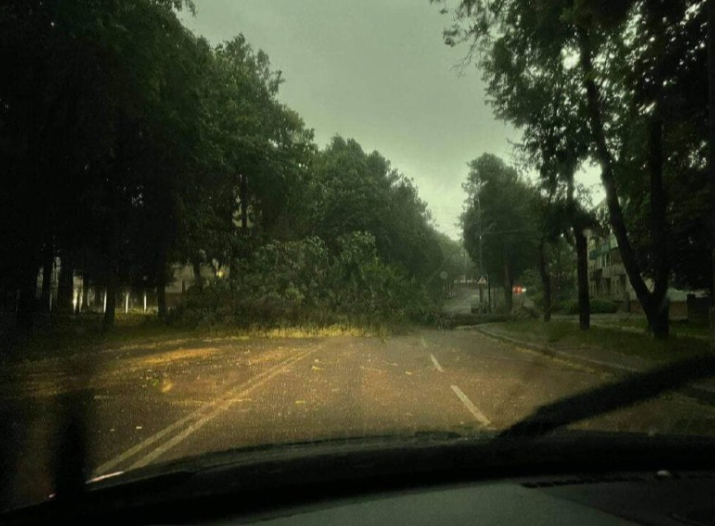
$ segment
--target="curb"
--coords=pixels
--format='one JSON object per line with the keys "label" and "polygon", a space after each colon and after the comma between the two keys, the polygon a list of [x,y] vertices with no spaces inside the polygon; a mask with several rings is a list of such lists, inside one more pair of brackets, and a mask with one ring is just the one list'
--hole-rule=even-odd
{"label": "curb", "polygon": [[[547,346],[523,341],[479,327],[475,327],[477,331],[488,337],[529,349],[540,353],[552,358],[557,357],[576,364],[593,368],[601,371],[619,375],[637,374],[644,371],[639,369],[596,360],[579,357],[565,351],[559,351]],[[705,403],[715,404],[715,388],[698,384],[681,388],[680,392]]]}

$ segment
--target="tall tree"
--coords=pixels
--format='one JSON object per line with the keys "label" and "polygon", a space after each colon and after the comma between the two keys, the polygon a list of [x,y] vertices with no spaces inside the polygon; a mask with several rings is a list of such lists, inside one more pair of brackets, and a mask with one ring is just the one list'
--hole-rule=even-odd
{"label": "tall tree", "polygon": [[[694,113],[682,112],[685,92],[699,89],[683,83],[693,81],[703,69],[704,50],[697,37],[703,33],[704,2],[695,0],[682,2],[633,0],[627,2],[602,4],[594,1],[558,0],[546,3],[511,0],[497,3],[486,0],[464,0],[457,10],[458,23],[445,34],[449,43],[467,39],[483,57],[489,57],[501,42],[508,42],[516,63],[531,76],[539,79],[548,69],[545,65],[559,63],[578,87],[582,109],[589,126],[589,151],[602,168],[601,176],[606,194],[611,228],[617,240],[626,271],[656,336],[665,337],[668,333],[668,306],[665,297],[670,276],[666,184],[666,173],[682,174],[675,157],[664,155],[665,147],[685,120],[692,120]],[[624,207],[631,196],[629,181],[640,177],[647,173],[648,227],[647,265],[643,265],[633,241]],[[654,285],[650,290],[644,278],[647,273],[652,277]],[[633,150],[634,140],[640,140],[640,145]]]}
{"label": "tall tree", "polygon": [[467,193],[466,208],[462,216],[465,247],[474,261],[479,261],[481,251],[491,281],[502,284],[507,310],[512,310],[512,289],[517,278],[528,268],[532,268],[537,260],[537,231],[535,227],[534,206],[535,190],[522,179],[514,168],[508,166],[499,158],[490,154],[485,154],[469,164],[470,170],[467,181],[463,186]]}
{"label": "tall tree", "polygon": [[374,236],[378,253],[383,261],[401,266],[412,276],[423,278],[430,276],[442,262],[441,249],[430,223],[430,217],[426,205],[419,197],[412,181],[391,167],[390,162],[377,152],[366,153],[355,140],[336,137],[316,159],[314,165],[315,186],[314,233],[325,239],[329,244],[334,245],[339,236],[355,231],[368,232]]}
{"label": "tall tree", "polygon": [[521,147],[531,165],[536,167],[550,192],[554,192],[562,182],[566,189],[565,211],[570,222],[576,249],[580,327],[587,330],[590,326],[590,303],[589,299],[586,224],[575,195],[575,173],[589,153],[589,131],[577,79],[570,75],[560,55],[532,47],[524,49],[519,35],[507,32],[494,42],[491,51],[483,56],[482,63],[491,103],[497,116],[518,126],[524,132]]}

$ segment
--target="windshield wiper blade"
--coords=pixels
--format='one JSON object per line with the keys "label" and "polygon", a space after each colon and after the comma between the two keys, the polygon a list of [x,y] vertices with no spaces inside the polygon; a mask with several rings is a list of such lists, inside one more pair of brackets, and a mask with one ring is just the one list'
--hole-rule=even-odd
{"label": "windshield wiper blade", "polygon": [[711,354],[683,360],[645,373],[637,373],[630,375],[622,381],[593,389],[586,392],[564,398],[550,404],[542,406],[533,413],[500,433],[496,438],[535,437],[542,436],[558,428],[654,398],[660,394],[684,386],[692,381],[715,376],[715,357]]}

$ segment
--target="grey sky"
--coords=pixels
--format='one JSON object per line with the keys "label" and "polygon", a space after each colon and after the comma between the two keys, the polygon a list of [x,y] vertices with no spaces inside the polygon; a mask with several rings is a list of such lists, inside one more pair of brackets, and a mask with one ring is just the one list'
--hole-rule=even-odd
{"label": "grey sky", "polygon": [[[414,179],[421,197],[428,202],[438,229],[456,239],[462,235],[456,224],[465,198],[461,186],[467,174],[466,162],[486,152],[498,154],[508,161],[513,153],[509,141],[518,141],[519,135],[513,128],[495,120],[484,100],[484,93],[479,71],[469,66],[461,77],[453,67],[464,57],[465,48],[451,49],[442,43],[441,31],[450,21],[426,0],[195,0],[197,16],[182,15],[185,25],[216,44],[242,32],[255,48],[263,49],[270,57],[273,68],[282,70],[286,81],[281,88],[280,99],[301,114],[307,126],[314,129],[317,143],[323,147],[334,134],[355,138],[367,151],[378,150],[398,169]],[[584,182],[597,182],[591,173]]]}

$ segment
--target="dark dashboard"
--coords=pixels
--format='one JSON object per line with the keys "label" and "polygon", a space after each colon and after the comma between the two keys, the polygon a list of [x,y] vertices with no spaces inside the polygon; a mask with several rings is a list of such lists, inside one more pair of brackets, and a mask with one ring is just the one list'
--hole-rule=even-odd
{"label": "dark dashboard", "polygon": [[248,516],[227,516],[207,524],[259,523],[266,525],[299,526],[313,524],[363,525],[367,524],[412,525],[556,525],[563,524],[608,526],[621,524],[676,525],[715,525],[715,473],[677,473],[664,472],[632,473],[594,477],[575,475],[546,478],[515,479],[506,481],[459,485],[375,495],[284,509],[277,513],[265,513]]}
{"label": "dark dashboard", "polygon": [[60,523],[129,525],[172,524],[188,525],[261,523],[266,525],[343,524],[388,524],[392,526],[432,524],[467,525],[517,525],[551,524],[606,525],[631,523],[653,525],[715,525],[715,447],[710,440],[642,437],[612,437],[569,433],[565,435],[524,440],[470,440],[428,436],[406,441],[391,438],[340,443],[310,444],[221,453],[117,475],[87,486],[85,490],[0,516],[0,523],[23,525]]}

